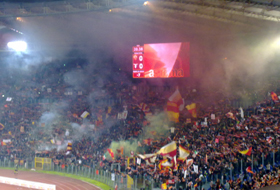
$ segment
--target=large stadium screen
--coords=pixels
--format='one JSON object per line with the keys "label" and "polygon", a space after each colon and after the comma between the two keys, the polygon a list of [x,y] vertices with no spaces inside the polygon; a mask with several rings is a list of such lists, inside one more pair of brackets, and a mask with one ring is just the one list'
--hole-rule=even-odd
{"label": "large stadium screen", "polygon": [[138,45],[133,47],[133,53],[132,57],[133,67],[133,78],[160,78],[183,77],[190,77],[189,60],[189,54],[190,44],[187,42],[181,42],[179,43],[169,43],[147,44],[143,46]]}

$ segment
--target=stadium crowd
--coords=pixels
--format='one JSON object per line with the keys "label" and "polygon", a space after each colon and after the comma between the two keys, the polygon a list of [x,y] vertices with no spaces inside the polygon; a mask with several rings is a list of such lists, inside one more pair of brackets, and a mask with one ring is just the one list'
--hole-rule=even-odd
{"label": "stadium crowd", "polygon": [[[64,84],[61,78],[42,80],[55,70],[46,71],[42,70],[43,74],[23,82],[29,84],[25,86],[11,84],[7,81],[1,80],[2,97],[0,110],[1,114],[1,143],[0,152],[1,160],[23,160],[22,164],[26,162],[33,161],[35,156],[50,157],[56,165],[63,165],[80,164],[99,169],[110,170],[113,163],[120,163],[121,171],[113,170],[116,174],[127,178],[126,173],[131,177],[149,181],[153,180],[153,186],[164,189],[189,189],[193,187],[200,190],[206,182],[210,182],[210,189],[257,189],[265,186],[279,184],[280,174],[279,128],[279,105],[277,96],[263,96],[263,101],[258,102],[253,106],[245,109],[233,108],[230,103],[233,100],[215,91],[215,98],[210,103],[205,100],[204,95],[212,92],[187,89],[180,87],[181,96],[190,103],[196,102],[195,115],[186,108],[180,112],[179,120],[175,122],[168,122],[167,116],[163,119],[171,129],[162,134],[159,130],[151,131],[147,137],[143,135],[146,128],[150,127],[150,118],[165,111],[168,99],[175,89],[163,88],[141,93],[137,86],[124,84],[121,77],[118,81],[105,81],[102,88],[92,89],[91,94],[84,93],[83,90],[69,90],[69,86]],[[176,158],[180,157],[179,147],[183,147],[185,154],[183,160],[175,159],[169,155],[156,154],[163,147],[173,142],[177,143]],[[121,146],[114,149],[109,148],[112,142],[122,141],[134,146],[133,151]],[[136,159],[127,164],[128,157],[135,157]],[[72,142],[72,147],[68,153],[67,148]],[[89,115],[81,117],[87,111]],[[148,154],[156,155],[150,158]],[[62,76],[65,71],[60,71]],[[37,81],[41,81],[39,87]]]}

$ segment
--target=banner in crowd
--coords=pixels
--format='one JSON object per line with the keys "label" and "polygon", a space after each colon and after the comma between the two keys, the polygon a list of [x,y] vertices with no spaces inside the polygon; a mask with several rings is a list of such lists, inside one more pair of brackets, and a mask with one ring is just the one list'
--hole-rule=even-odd
{"label": "banner in crowd", "polygon": [[120,113],[118,113],[118,117],[116,118],[121,119],[126,119],[128,114],[128,111],[126,110]]}
{"label": "banner in crowd", "polygon": [[11,143],[11,139],[3,139],[3,142],[6,143]]}
{"label": "banner in crowd", "polygon": [[115,174],[113,172],[111,175],[111,181],[115,181]]}
{"label": "banner in crowd", "polygon": [[138,165],[141,165],[141,159],[139,158],[137,158],[137,161],[136,161]]}
{"label": "banner in crowd", "polygon": [[88,113],[90,112],[84,111],[80,117],[84,118],[84,119],[90,114]]}
{"label": "banner in crowd", "polygon": [[198,174],[199,173],[198,169],[198,165],[193,165],[194,171],[194,172]]}

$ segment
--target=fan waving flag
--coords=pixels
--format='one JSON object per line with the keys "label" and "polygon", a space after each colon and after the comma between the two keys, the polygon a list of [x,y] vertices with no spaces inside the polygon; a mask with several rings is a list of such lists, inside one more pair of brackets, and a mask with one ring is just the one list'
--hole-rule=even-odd
{"label": "fan waving flag", "polygon": [[251,166],[249,166],[246,168],[246,172],[253,174],[255,173],[251,170]]}
{"label": "fan waving flag", "polygon": [[67,147],[66,155],[70,154],[72,151],[72,143],[70,142],[68,142]]}
{"label": "fan waving flag", "polygon": [[159,150],[157,154],[159,154],[163,156],[169,155],[168,156],[172,157],[176,156],[177,150],[176,142],[174,141],[172,141],[172,142],[164,146]]}
{"label": "fan waving flag", "polygon": [[167,103],[167,111],[168,117],[170,121],[179,122],[179,109],[176,103],[169,101]]}
{"label": "fan waving flag", "polygon": [[156,159],[156,154],[147,154],[143,155],[139,154],[138,155],[141,159],[145,160],[148,165],[152,163],[155,163]]}
{"label": "fan waving flag", "polygon": [[277,94],[275,92],[271,92],[271,97],[274,102],[278,102],[279,100]]}
{"label": "fan waving flag", "polygon": [[249,149],[241,151],[238,152],[241,153],[241,154],[250,156],[252,151],[252,147],[249,148]]}
{"label": "fan waving flag", "polygon": [[141,109],[144,113],[146,115],[152,115],[152,114],[148,105],[144,103],[140,103],[138,106],[140,110]]}
{"label": "fan waving flag", "polygon": [[190,151],[185,148],[181,145],[179,145],[179,155],[178,160],[182,161],[186,160],[190,153]]}
{"label": "fan waving flag", "polygon": [[167,104],[167,109],[168,117],[170,121],[179,122],[179,112],[183,110],[184,108],[184,101],[178,89],[176,89],[176,90],[169,98]]}
{"label": "fan waving flag", "polygon": [[186,107],[191,114],[193,118],[196,118],[197,116],[196,103],[192,103],[192,104],[186,106]]}
{"label": "fan waving flag", "polygon": [[85,111],[84,111],[81,116],[81,117],[85,119],[89,114],[89,112]]}
{"label": "fan waving flag", "polygon": [[172,165],[169,161],[168,163],[168,159],[163,159],[165,160],[161,160],[158,166],[161,171],[162,167],[171,167]]}
{"label": "fan waving flag", "polygon": [[274,138],[270,136],[266,138],[267,141],[270,145],[271,143],[273,139]]}
{"label": "fan waving flag", "polygon": [[114,160],[114,151],[113,153],[112,149],[107,149],[108,152],[113,160]]}

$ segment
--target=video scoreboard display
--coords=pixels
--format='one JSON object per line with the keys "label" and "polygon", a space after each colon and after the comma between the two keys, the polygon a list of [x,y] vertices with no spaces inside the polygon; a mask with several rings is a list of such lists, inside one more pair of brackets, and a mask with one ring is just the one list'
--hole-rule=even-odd
{"label": "video scoreboard display", "polygon": [[137,45],[132,48],[133,53],[132,58],[133,78],[159,78],[186,77],[190,77],[189,60],[189,54],[190,44],[187,42],[180,42],[178,43],[168,43],[148,44],[144,44],[144,46]]}

